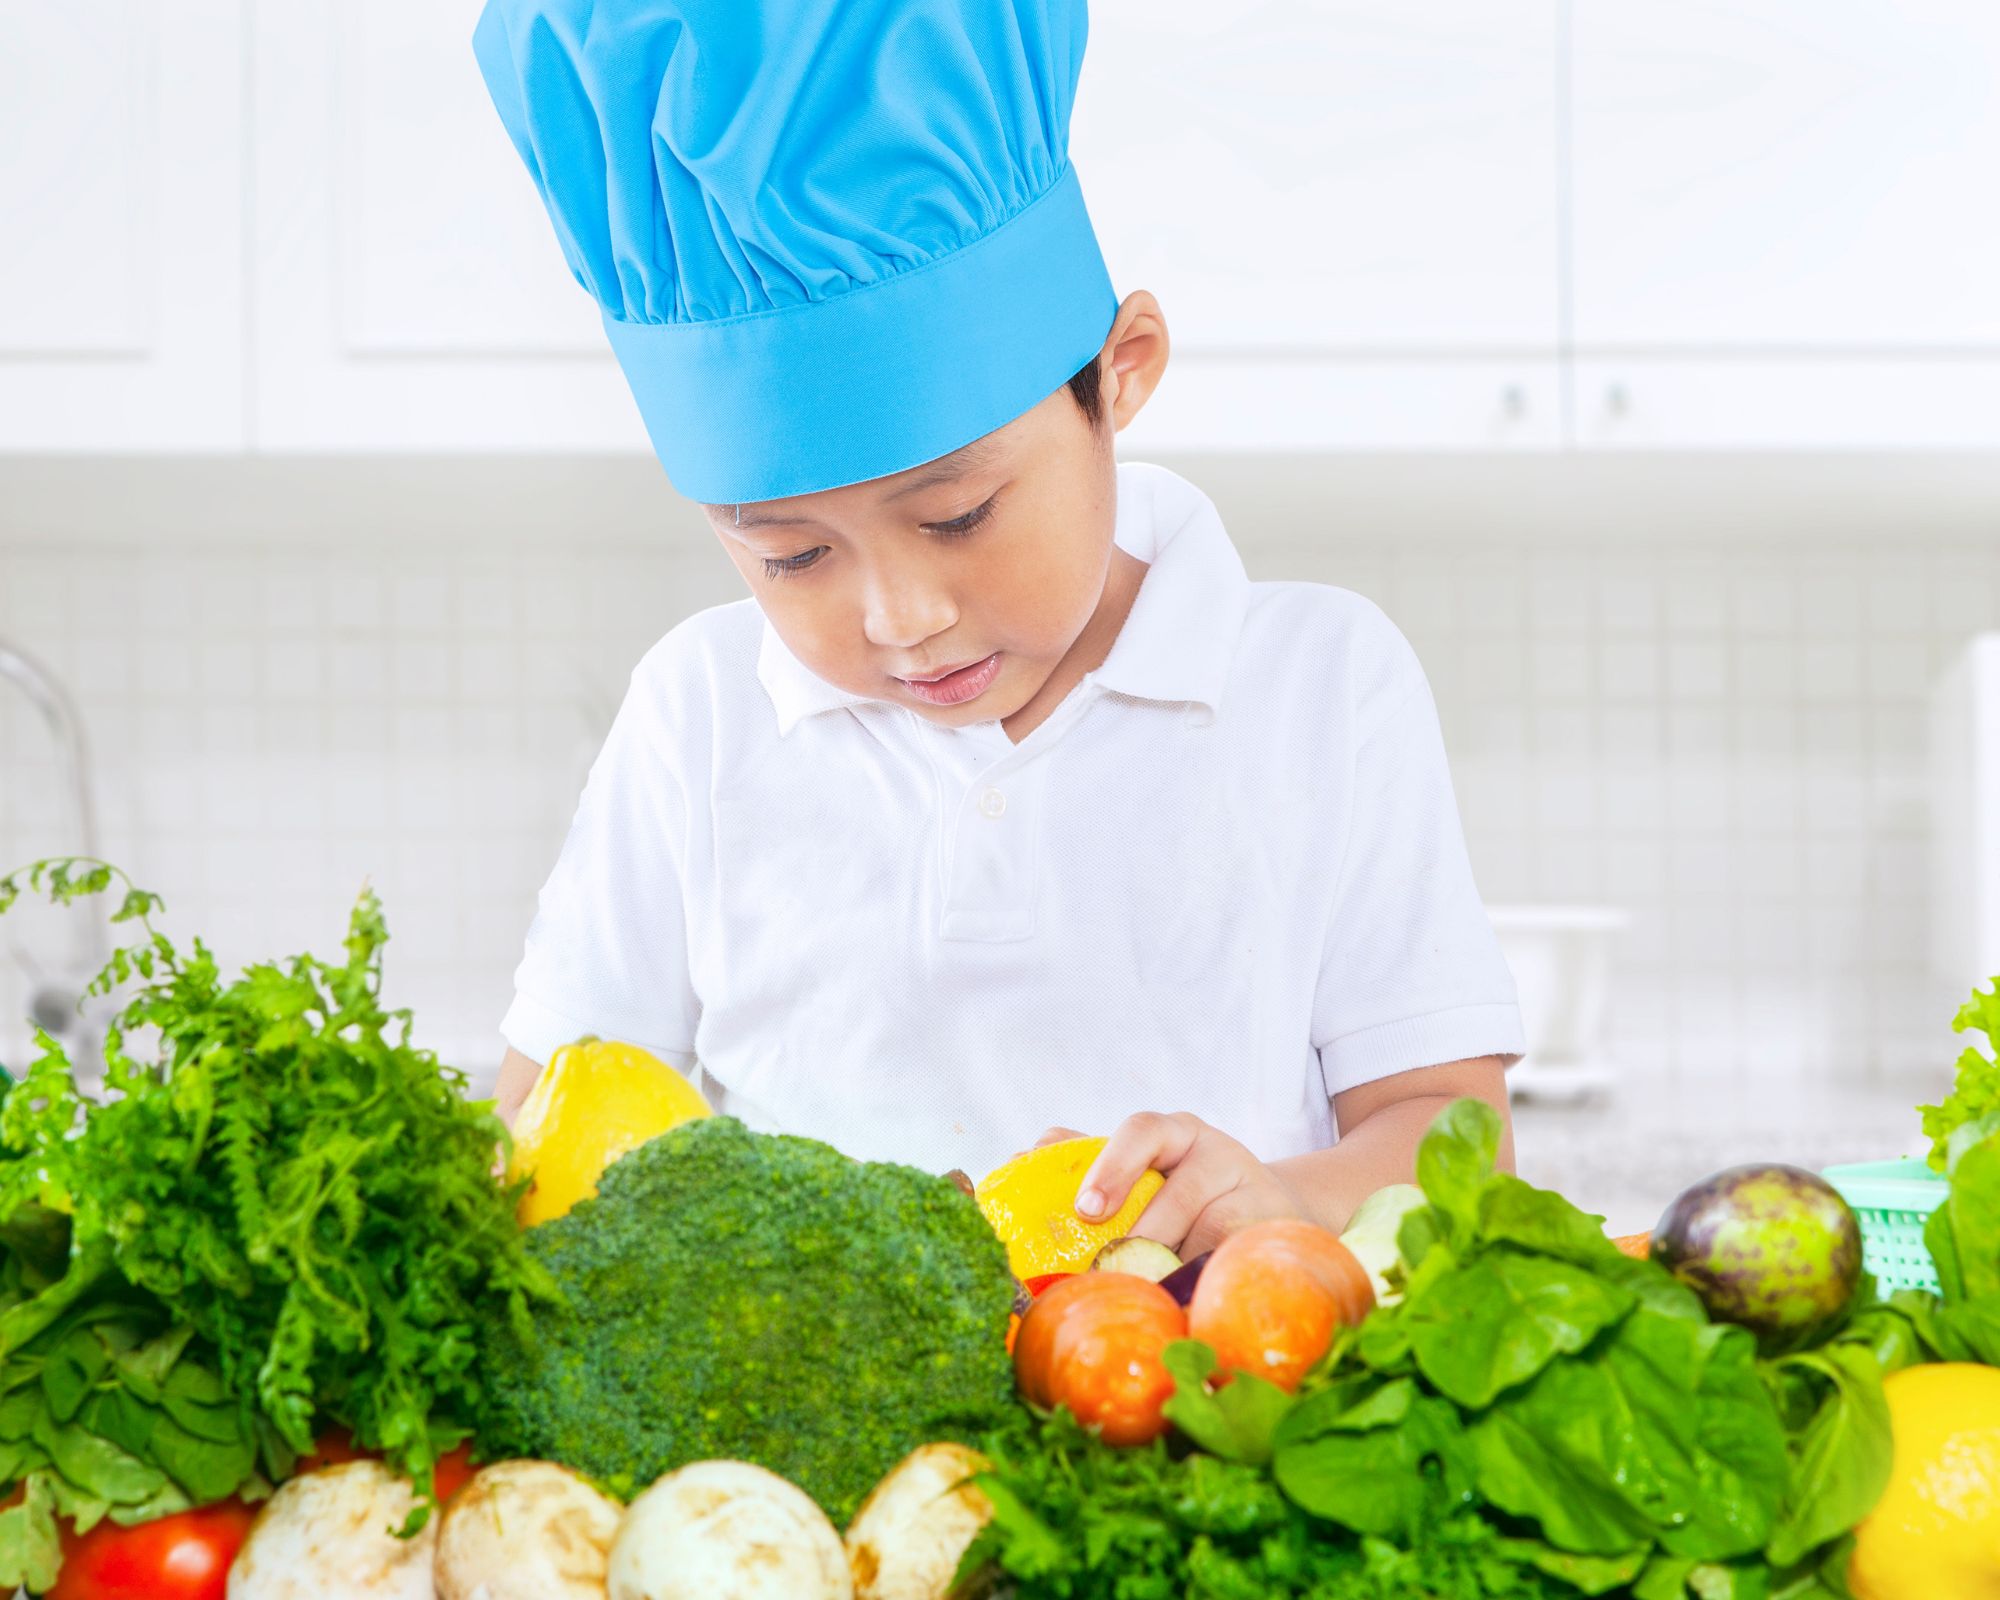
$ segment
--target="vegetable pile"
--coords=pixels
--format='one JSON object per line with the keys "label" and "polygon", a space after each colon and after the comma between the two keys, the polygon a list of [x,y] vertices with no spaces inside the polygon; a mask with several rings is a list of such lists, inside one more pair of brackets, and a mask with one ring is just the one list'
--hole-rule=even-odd
{"label": "vegetable pile", "polygon": [[436,1458],[469,1435],[487,1388],[474,1343],[483,1325],[517,1316],[548,1289],[512,1218],[517,1196],[488,1175],[504,1131],[488,1109],[463,1099],[463,1079],[410,1042],[410,1017],[380,1004],[381,953],[388,936],[376,898],[364,893],[351,918],[344,959],[257,965],[227,983],[199,940],[183,953],[150,924],[160,902],[102,864],[60,861],[0,880],[0,912],[28,888],[64,903],[123,886],[114,920],[144,934],[115,954],[96,991],[134,984],[108,1034],[105,1102],[82,1101],[61,1050],[50,1037],[0,1115],[0,1478],[21,1485],[21,1502],[0,1514],[0,1584],[49,1585],[59,1558],[57,1514],[82,1531],[103,1518],[131,1524],[235,1494],[261,1496],[334,1424],[425,1487],[412,1518],[422,1520]]}
{"label": "vegetable pile", "polygon": [[[98,863],[55,862],[0,882],[0,912],[26,887],[65,901],[122,888],[116,920],[141,930],[96,986],[122,992],[103,1102],[84,1100],[53,1041],[0,1109],[0,1563],[0,1582],[101,1600],[123,1571],[161,1599],[275,1600],[339,1591],[355,1600],[1561,1600],[1928,1600],[2000,1585],[2000,1060],[1969,1048],[1952,1093],[1923,1117],[1950,1190],[1925,1231],[1941,1292],[1877,1294],[1851,1208],[1821,1177],[1770,1163],[1729,1170],[1689,1188],[1645,1238],[1617,1241],[1568,1201],[1496,1169],[1499,1115],[1476,1100],[1451,1105],[1421,1142],[1415,1184],[1374,1196],[1341,1239],[1302,1220],[1256,1222],[1188,1263],[1158,1243],[1073,1224],[1074,1187],[1101,1140],[1034,1151],[977,1186],[744,1129],[635,1046],[584,1040],[551,1063],[507,1181],[496,1177],[506,1133],[381,1002],[382,913],[364,894],[339,962],[301,956],[225,979],[198,940],[184,955],[150,925],[159,902]],[[1958,1018],[2000,1046],[2000,984]]]}
{"label": "vegetable pile", "polygon": [[[1710,1322],[1696,1296],[1657,1266],[1621,1255],[1592,1216],[1493,1167],[1500,1126],[1491,1108],[1467,1100],[1450,1107],[1423,1143],[1418,1164],[1426,1204],[1405,1214],[1398,1234],[1402,1298],[1344,1334],[1293,1396],[1245,1378],[1212,1389],[1213,1351],[1194,1341],[1168,1350],[1178,1389],[1167,1413],[1202,1454],[1140,1470],[1104,1460],[1104,1446],[1061,1426],[1045,1434],[1041,1457],[1008,1451],[985,1486],[998,1511],[984,1548],[1033,1595],[1119,1596],[1135,1539],[1160,1566],[1163,1527],[1182,1529],[1180,1548],[1163,1559],[1181,1593],[1224,1596],[1232,1585],[1208,1577],[1228,1529],[1185,1514],[1230,1486],[1260,1553],[1271,1536],[1326,1547],[1318,1557],[1257,1568],[1263,1594],[1375,1594],[1367,1585],[1402,1565],[1432,1588],[1382,1591],[1476,1596],[1611,1591],[1635,1584],[1638,1595],[1765,1594],[1774,1580],[1796,1593],[1879,1493],[1887,1461],[1850,1429],[1820,1451],[1838,1458],[1796,1495],[1791,1451],[1829,1437],[1821,1413],[1849,1402],[1880,1412],[1880,1372],[1844,1354],[1791,1357],[1827,1375],[1826,1394],[1804,1371],[1761,1364],[1748,1331]],[[1125,1506],[1061,1489],[1077,1470],[1108,1474],[1126,1483]],[[1158,1525],[1134,1528],[1131,1488],[1151,1484]]]}

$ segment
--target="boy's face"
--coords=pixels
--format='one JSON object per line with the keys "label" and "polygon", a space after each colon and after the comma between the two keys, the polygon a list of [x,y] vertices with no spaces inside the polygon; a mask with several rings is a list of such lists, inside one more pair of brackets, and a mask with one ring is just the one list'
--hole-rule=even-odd
{"label": "boy's face", "polygon": [[1066,385],[1010,423],[957,452],[900,473],[831,490],[751,504],[705,508],[721,542],[781,639],[816,676],[852,694],[896,702],[946,727],[1006,718],[1028,705],[1076,642],[1106,594],[1115,519],[1114,423],[1110,417],[1093,430]]}

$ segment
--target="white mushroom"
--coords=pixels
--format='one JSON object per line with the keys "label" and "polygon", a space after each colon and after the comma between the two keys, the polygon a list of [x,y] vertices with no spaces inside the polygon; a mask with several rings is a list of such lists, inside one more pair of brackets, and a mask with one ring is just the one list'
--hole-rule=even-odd
{"label": "white mushroom", "polygon": [[758,1466],[734,1461],[707,1461],[687,1466],[657,1481],[628,1507],[610,1551],[609,1600],[852,1600],[853,1588],[840,1538],[824,1514],[797,1486]]}
{"label": "white mushroom", "polygon": [[284,1484],[261,1510],[231,1568],[227,1588],[228,1600],[321,1600],[336,1594],[343,1600],[432,1600],[437,1521],[434,1515],[417,1536],[406,1540],[396,1536],[414,1504],[410,1483],[376,1461],[352,1461],[296,1477]]}
{"label": "white mushroom", "polygon": [[968,1478],[991,1465],[982,1454],[958,1443],[937,1443],[920,1447],[883,1478],[866,1500],[848,1530],[845,1542],[857,1600],[951,1600],[958,1569],[967,1548],[992,1516],[991,1502]]}
{"label": "white mushroom", "polygon": [[518,1460],[497,1463],[479,1470],[451,1500],[444,1513],[438,1536],[435,1577],[437,1600],[606,1600],[608,1553],[620,1521],[620,1508],[567,1469],[550,1462]]}

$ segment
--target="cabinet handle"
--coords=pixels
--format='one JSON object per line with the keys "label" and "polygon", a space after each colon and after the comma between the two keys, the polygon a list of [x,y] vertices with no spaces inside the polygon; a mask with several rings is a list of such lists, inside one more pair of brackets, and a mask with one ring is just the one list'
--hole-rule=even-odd
{"label": "cabinet handle", "polygon": [[1604,408],[1607,414],[1614,418],[1622,418],[1630,415],[1632,409],[1631,396],[1626,386],[1622,383],[1614,383],[1606,389],[1604,399]]}
{"label": "cabinet handle", "polygon": [[1520,421],[1528,415],[1529,405],[1525,389],[1520,384],[1510,384],[1503,389],[1501,399],[1501,409],[1504,417],[1511,421]]}

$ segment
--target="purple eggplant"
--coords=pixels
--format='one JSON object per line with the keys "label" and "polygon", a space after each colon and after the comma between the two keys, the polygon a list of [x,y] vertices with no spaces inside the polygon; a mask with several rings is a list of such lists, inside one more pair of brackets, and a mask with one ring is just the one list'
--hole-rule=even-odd
{"label": "purple eggplant", "polygon": [[1160,1285],[1180,1304],[1184,1307],[1190,1304],[1203,1269],[1213,1253],[1209,1251],[1201,1254],[1187,1261],[1160,1281]]}

